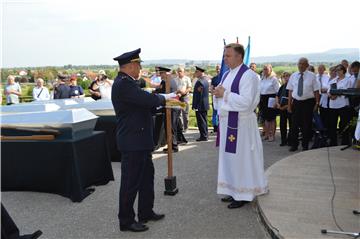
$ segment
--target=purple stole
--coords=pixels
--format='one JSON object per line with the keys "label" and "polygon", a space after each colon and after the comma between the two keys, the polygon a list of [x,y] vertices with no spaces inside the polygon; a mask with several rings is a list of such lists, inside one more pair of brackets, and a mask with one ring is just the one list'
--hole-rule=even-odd
{"label": "purple stole", "polygon": [[[238,112],[236,111],[231,111],[229,112],[228,121],[227,134],[226,139],[225,152],[232,153],[236,153],[237,140],[238,130]],[[249,69],[245,64],[242,64],[231,86],[231,92],[234,93],[239,94],[239,84],[243,74]],[[216,142],[216,146],[220,145],[219,144],[220,134],[220,128],[219,126]],[[220,84],[224,83],[223,82],[226,78],[229,73],[229,71],[227,71],[222,79]]]}

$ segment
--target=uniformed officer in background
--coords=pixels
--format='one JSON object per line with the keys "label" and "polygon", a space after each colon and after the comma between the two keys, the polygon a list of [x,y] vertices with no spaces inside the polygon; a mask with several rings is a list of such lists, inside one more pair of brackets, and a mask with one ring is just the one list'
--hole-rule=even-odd
{"label": "uniformed officer in background", "polygon": [[[121,180],[119,206],[119,213],[118,215],[121,231],[128,231],[139,232],[148,230],[148,227],[143,224],[150,220],[155,221],[164,218],[164,214],[157,214],[153,211],[154,201],[154,168],[152,160],[152,152],[154,148],[153,133],[153,125],[152,110],[156,107],[165,105],[166,96],[148,93],[140,88],[136,81],[139,79],[141,70],[141,60],[139,56],[141,49],[137,49],[114,58],[119,64],[120,70],[114,82],[112,90],[112,101],[116,115],[117,124],[116,133],[117,146],[122,155],[121,168]],[[138,192],[138,223],[135,219],[134,202]]]}
{"label": "uniformed officer in background", "polygon": [[200,137],[195,141],[207,141],[208,139],[208,131],[207,116],[207,112],[209,109],[209,85],[208,80],[204,73],[206,71],[203,68],[196,66],[196,69],[194,75],[197,79],[197,80],[194,86],[193,95],[193,103],[192,107],[195,111],[198,128],[200,132]]}
{"label": "uniformed officer in background", "polygon": [[62,74],[58,74],[58,83],[54,88],[54,99],[65,99],[70,98],[70,96],[71,90],[69,84],[68,86],[69,77],[66,75]]}
{"label": "uniformed officer in background", "polygon": [[[180,113],[181,113],[180,109],[176,109],[172,108],[171,111],[171,120],[172,142],[172,148],[174,153],[179,152],[178,144],[185,142],[187,143],[182,131],[180,120]],[[171,95],[175,95],[177,92],[177,85],[175,79],[170,76],[171,69],[164,67],[159,66],[158,69],[160,73],[161,81],[159,88],[155,91],[158,93],[165,93],[166,89],[166,83],[170,81],[170,93],[174,93]],[[163,140],[161,137],[166,137],[166,113],[165,109],[161,109],[163,114],[157,114],[155,122],[154,138],[155,144],[158,148]],[[165,153],[168,151],[168,147],[163,150]],[[162,129],[165,129],[165,134],[161,133]]]}

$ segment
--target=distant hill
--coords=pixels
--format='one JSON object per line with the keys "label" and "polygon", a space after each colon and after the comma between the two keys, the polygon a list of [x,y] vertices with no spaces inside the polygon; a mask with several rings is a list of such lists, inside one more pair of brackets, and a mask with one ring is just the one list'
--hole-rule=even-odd
{"label": "distant hill", "polygon": [[[263,56],[250,58],[252,62],[261,63],[271,63],[276,62],[293,63],[297,62],[300,57],[304,57],[308,58],[310,62],[339,62],[344,59],[346,59],[350,62],[360,59],[360,52],[359,48],[344,48],[340,49],[333,49],[323,52],[315,53],[293,54],[288,54],[273,56]],[[145,60],[143,65],[171,65],[169,66],[178,65],[192,65],[196,64],[205,65],[212,65],[220,63],[220,59],[218,60],[200,60],[178,59],[161,59],[159,60]]]}
{"label": "distant hill", "polygon": [[360,53],[359,48],[346,48],[342,49],[334,49],[323,52],[317,53],[294,54],[290,54],[273,56],[255,57],[251,60],[257,63],[272,62],[297,62],[300,57],[304,57],[308,58],[310,62],[339,62],[344,59],[346,59],[350,62],[357,60],[359,60],[360,56]]}

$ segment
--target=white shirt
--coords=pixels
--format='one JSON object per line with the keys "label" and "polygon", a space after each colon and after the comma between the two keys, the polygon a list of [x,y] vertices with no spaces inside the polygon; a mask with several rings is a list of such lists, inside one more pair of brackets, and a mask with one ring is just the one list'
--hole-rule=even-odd
{"label": "white shirt", "polygon": [[298,84],[300,76],[300,72],[296,72],[291,75],[286,89],[291,90],[292,92],[292,98],[296,99],[297,100],[305,100],[310,99],[315,97],[314,94],[315,91],[319,91],[320,87],[320,85],[316,78],[315,74],[311,72],[306,70],[303,74],[303,94],[304,95],[300,96],[297,94],[298,88]]}
{"label": "white shirt", "polygon": [[33,89],[33,93],[32,91],[33,98],[35,101],[40,100],[50,100],[50,95],[48,89],[45,87],[41,87],[35,86]]}
{"label": "white shirt", "polygon": [[[318,82],[319,82],[320,86],[320,91],[321,95],[320,102],[320,106],[324,108],[328,108],[327,106],[328,96],[327,92],[329,88],[329,81],[330,77],[326,74],[322,74],[320,77],[319,73],[316,77]],[[321,93],[321,90],[327,91],[325,93]]]}
{"label": "white shirt", "polygon": [[[330,100],[329,104],[329,108],[333,109],[337,109],[349,106],[349,100],[347,97],[338,95],[336,99],[334,100]],[[336,83],[336,89],[346,89],[351,88],[351,81],[350,77],[345,77],[344,79],[340,80],[336,77],[329,82],[329,85]],[[330,92],[330,89],[327,91]]]}
{"label": "white shirt", "polygon": [[271,76],[267,78],[265,76],[260,82],[260,93],[261,95],[276,94],[278,91],[280,87],[278,80],[275,76]]}
{"label": "white shirt", "polygon": [[175,80],[177,85],[177,89],[180,90],[186,90],[188,88],[192,88],[192,86],[191,79],[187,76],[185,76],[182,78],[177,77]]}
{"label": "white shirt", "polygon": [[[6,103],[12,103],[16,104],[19,103],[19,96],[15,94],[11,93],[12,94],[6,94]],[[6,85],[5,90],[5,92],[8,92],[12,90],[16,91],[20,93],[21,93],[21,88],[19,84],[20,83],[15,82],[15,83],[10,85]]]}
{"label": "white shirt", "polygon": [[357,79],[356,80],[355,75],[350,75],[349,79],[350,77],[350,81],[351,87],[349,88],[355,88],[356,87],[356,83]]}
{"label": "white shirt", "polygon": [[101,99],[111,99],[111,95],[112,89],[113,80],[107,80],[99,84],[97,85],[99,85],[99,89],[101,97]]}

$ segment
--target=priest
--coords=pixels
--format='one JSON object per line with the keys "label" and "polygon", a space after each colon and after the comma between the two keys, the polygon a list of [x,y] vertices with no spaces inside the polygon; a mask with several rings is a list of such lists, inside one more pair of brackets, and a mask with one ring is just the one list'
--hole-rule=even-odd
{"label": "priest", "polygon": [[256,115],[254,111],[259,103],[260,91],[260,84],[259,79],[256,74],[243,63],[244,53],[244,48],[241,44],[233,43],[225,46],[224,57],[225,64],[229,67],[229,71],[224,74],[220,83],[214,90],[214,108],[218,110],[219,120],[219,157],[218,178],[217,193],[225,196],[221,201],[230,203],[228,209],[238,208],[252,201],[256,196],[267,193],[267,180],[264,173],[263,151],[262,144],[258,128]]}

